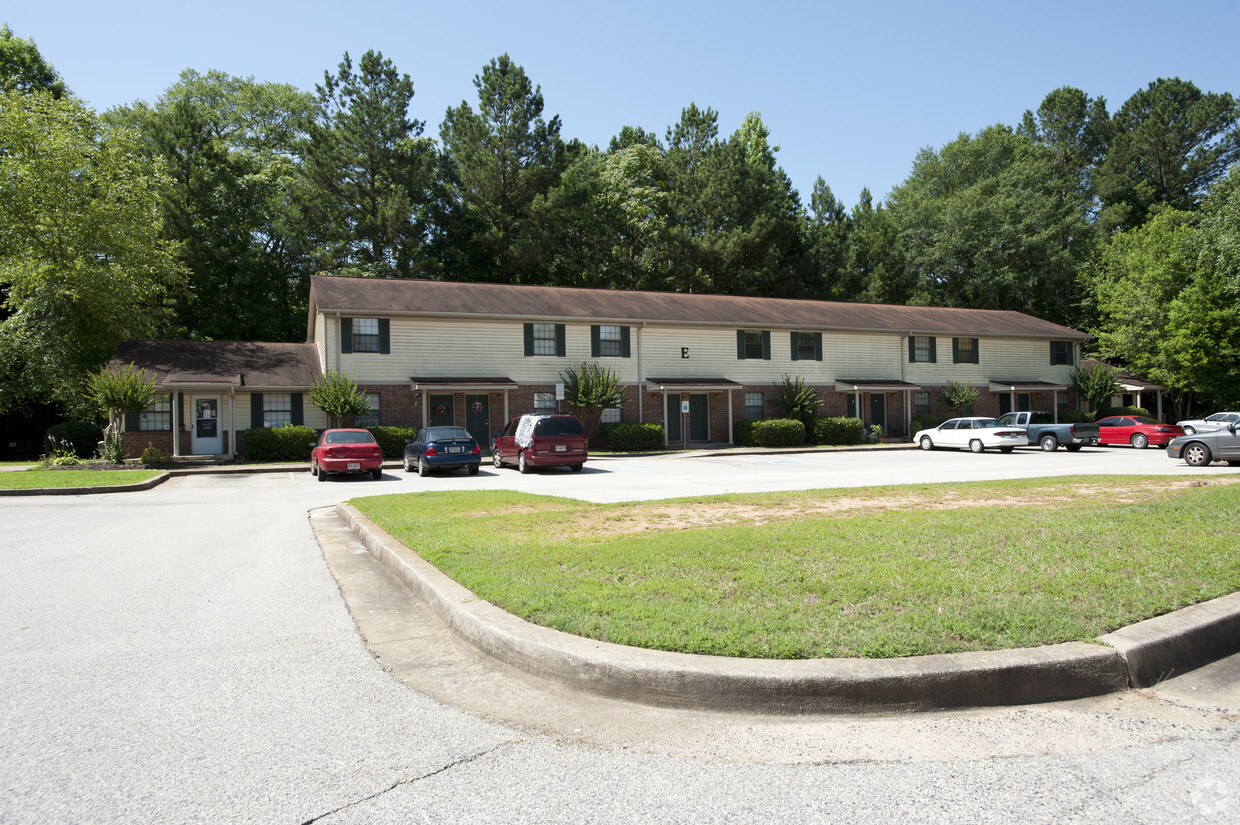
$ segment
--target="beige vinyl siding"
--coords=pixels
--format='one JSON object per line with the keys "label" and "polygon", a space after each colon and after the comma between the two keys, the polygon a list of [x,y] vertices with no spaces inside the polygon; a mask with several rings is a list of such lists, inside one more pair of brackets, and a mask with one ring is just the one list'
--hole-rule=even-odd
{"label": "beige vinyl siding", "polygon": [[[973,383],[984,383],[990,380],[1013,380],[1044,381],[1059,384],[1070,384],[1072,366],[1052,366],[1049,362],[1049,339],[1041,340],[997,338],[980,338],[979,345],[979,364],[952,364],[952,336],[937,336],[937,363],[909,363],[905,363],[905,380],[911,383],[930,385],[944,385],[949,380]],[[905,344],[903,359],[907,362],[907,344]]]}

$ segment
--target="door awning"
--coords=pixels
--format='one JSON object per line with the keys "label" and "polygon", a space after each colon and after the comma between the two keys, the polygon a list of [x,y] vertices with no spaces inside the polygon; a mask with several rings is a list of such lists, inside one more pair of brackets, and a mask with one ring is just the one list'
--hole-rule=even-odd
{"label": "door awning", "polygon": [[835,380],[835,388],[837,392],[845,393],[866,392],[881,392],[914,391],[922,389],[919,385],[900,380],[886,379],[849,379],[841,378]]}
{"label": "door awning", "polygon": [[1018,380],[1012,381],[997,379],[989,379],[989,391],[997,393],[1012,392],[1066,391],[1070,388],[1066,385],[1033,380]]}
{"label": "door awning", "polygon": [[517,382],[509,378],[503,377],[411,377],[411,390],[416,391],[441,392],[481,392],[515,390],[518,386]]}
{"label": "door awning", "polygon": [[647,378],[646,382],[649,392],[693,392],[726,391],[741,389],[742,385],[736,382],[722,378]]}

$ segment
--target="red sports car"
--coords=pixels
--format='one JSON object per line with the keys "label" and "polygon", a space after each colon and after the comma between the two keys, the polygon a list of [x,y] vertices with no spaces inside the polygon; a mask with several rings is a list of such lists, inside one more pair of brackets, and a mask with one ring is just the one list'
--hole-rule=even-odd
{"label": "red sports car", "polygon": [[311,445],[311,473],[324,482],[328,474],[360,474],[369,472],[375,480],[381,478],[383,457],[381,450],[373,435],[365,429],[330,429],[323,432],[319,440]]}
{"label": "red sports car", "polygon": [[1179,426],[1161,423],[1151,418],[1140,416],[1111,416],[1095,422],[1100,431],[1099,443],[1103,445],[1129,445],[1141,449],[1151,445],[1164,446],[1174,438],[1185,433]]}

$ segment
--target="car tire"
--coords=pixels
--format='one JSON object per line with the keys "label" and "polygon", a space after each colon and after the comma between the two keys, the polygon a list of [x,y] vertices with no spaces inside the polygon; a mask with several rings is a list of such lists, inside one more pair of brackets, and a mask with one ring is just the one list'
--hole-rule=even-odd
{"label": "car tire", "polygon": [[1148,437],[1141,433],[1136,433],[1131,438],[1130,442],[1132,447],[1139,449],[1144,449],[1149,445]]}
{"label": "car tire", "polygon": [[492,460],[493,466],[497,469],[501,469],[503,466],[498,449],[497,448],[493,450]]}
{"label": "car tire", "polygon": [[372,480],[380,480],[382,475],[382,468],[374,468],[371,472]]}
{"label": "car tire", "polygon": [[979,439],[974,439],[969,442],[969,448],[972,453],[982,453],[985,449],[983,442]]}
{"label": "car tire", "polygon": [[1015,447],[1000,447],[1000,452],[1005,454],[1012,453]]}
{"label": "car tire", "polygon": [[930,451],[934,449],[933,442],[929,436],[923,436],[919,442],[919,447],[924,451]]}
{"label": "car tire", "polygon": [[318,473],[317,467],[312,460],[310,467],[310,475],[317,477]]}
{"label": "car tire", "polygon": [[524,451],[518,452],[518,469],[521,474],[528,474],[532,468],[527,463]]}
{"label": "car tire", "polygon": [[423,458],[419,458],[417,468],[419,476],[424,478],[428,476],[430,472],[429,466],[425,462]]}
{"label": "car tire", "polygon": [[1195,428],[1191,426],[1184,426],[1183,429],[1184,433],[1188,435],[1192,435],[1196,434]]}
{"label": "car tire", "polygon": [[1186,463],[1191,466],[1196,467],[1208,466],[1212,460],[1212,456],[1208,447],[1204,444],[1200,442],[1193,442],[1184,446],[1182,454]]}
{"label": "car tire", "polygon": [[480,469],[479,465],[472,465],[468,467],[468,471],[469,475],[474,476],[478,475]]}
{"label": "car tire", "polygon": [[1047,434],[1041,438],[1039,444],[1041,449],[1046,452],[1054,452],[1058,449],[1059,443],[1056,436],[1052,434]]}
{"label": "car tire", "polygon": [[582,471],[584,464],[575,464],[571,466],[571,472],[578,472]]}
{"label": "car tire", "polygon": [[403,459],[403,468],[405,473],[410,473],[414,470],[407,455]]}
{"label": "car tire", "polygon": [[318,468],[317,477],[318,482],[325,482],[327,479],[327,473],[320,468]]}

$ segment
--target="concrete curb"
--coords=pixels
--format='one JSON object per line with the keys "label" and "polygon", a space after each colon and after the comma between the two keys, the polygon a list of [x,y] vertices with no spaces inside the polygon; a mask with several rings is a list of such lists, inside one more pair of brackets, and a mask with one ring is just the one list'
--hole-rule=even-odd
{"label": "concrete curb", "polygon": [[149,490],[168,480],[174,474],[167,472],[163,472],[156,476],[144,481],[126,485],[114,485],[94,487],[38,488],[18,489],[0,489],[0,496],[36,496],[59,495],[85,495],[132,492]]}
{"label": "concrete curb", "polygon": [[558,680],[575,688],[620,699],[664,707],[759,712],[777,714],[938,709],[1037,703],[1099,695],[1152,683],[1148,674],[1164,677],[1240,647],[1240,593],[1121,629],[1098,640],[1100,644],[1068,643],[1037,648],[888,659],[754,660],[653,651],[594,641],[533,625],[505,612],[457,584],[347,504],[339,504],[335,510],[374,557],[434,611],[459,636],[484,653],[536,676]]}

